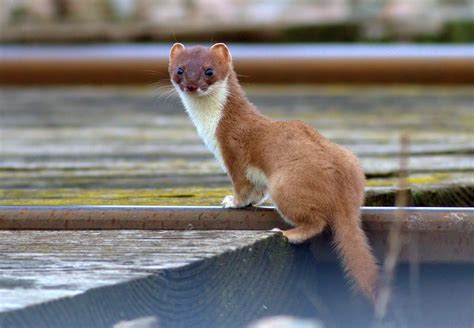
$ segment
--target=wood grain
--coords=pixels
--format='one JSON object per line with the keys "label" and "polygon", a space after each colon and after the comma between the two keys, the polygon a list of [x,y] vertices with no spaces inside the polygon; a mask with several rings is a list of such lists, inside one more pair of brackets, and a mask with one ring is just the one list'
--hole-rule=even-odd
{"label": "wood grain", "polygon": [[[0,233],[2,251],[7,247],[7,253],[0,252],[0,267],[11,279],[0,278],[2,301],[10,295],[23,302],[30,301],[31,306],[18,305],[16,309],[0,312],[0,326],[5,328],[20,327],[111,327],[120,322],[151,318],[161,327],[242,327],[259,318],[282,314],[320,319],[327,325],[366,327],[370,325],[372,319],[370,309],[365,300],[352,292],[338,263],[323,261],[310,245],[289,246],[283,238],[265,233],[235,231],[227,232],[86,231],[78,232],[12,231]],[[415,262],[409,265],[399,263],[389,321],[418,327],[441,326],[469,327],[472,318],[471,305],[472,289],[468,288],[474,273],[473,264],[431,264]],[[167,253],[185,261],[167,267]],[[44,295],[48,295],[49,302],[34,300]],[[417,265],[417,274],[413,276],[412,265]],[[13,259],[9,264],[4,261],[5,257]],[[66,292],[76,293],[65,298]]]}
{"label": "wood grain", "polygon": [[70,231],[66,232],[52,231],[0,231],[0,293],[1,297],[0,312],[14,309],[62,297],[80,294],[90,289],[122,282],[156,273],[161,269],[179,267],[249,245],[273,235],[273,233],[261,231],[144,231]]}
{"label": "wood grain", "polygon": [[[0,169],[0,205],[219,205],[224,196],[231,192],[230,182],[204,145],[175,97],[166,99],[164,95],[151,87],[73,87],[45,88],[1,88],[0,125],[1,144]],[[393,206],[398,170],[399,135],[403,131],[409,133],[411,142],[409,167],[413,206],[472,206],[474,202],[474,142],[471,126],[473,95],[471,87],[430,87],[412,86],[398,87],[288,86],[246,86],[250,99],[267,115],[277,119],[289,120],[302,119],[315,127],[330,139],[351,149],[359,156],[368,179],[366,204],[372,206]]]}

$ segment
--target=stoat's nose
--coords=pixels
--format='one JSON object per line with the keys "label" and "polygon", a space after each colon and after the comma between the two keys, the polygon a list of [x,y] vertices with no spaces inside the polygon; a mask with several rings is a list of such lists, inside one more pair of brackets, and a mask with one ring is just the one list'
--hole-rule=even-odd
{"label": "stoat's nose", "polygon": [[197,90],[198,88],[198,86],[194,85],[186,85],[185,88],[185,90],[189,92],[193,92]]}

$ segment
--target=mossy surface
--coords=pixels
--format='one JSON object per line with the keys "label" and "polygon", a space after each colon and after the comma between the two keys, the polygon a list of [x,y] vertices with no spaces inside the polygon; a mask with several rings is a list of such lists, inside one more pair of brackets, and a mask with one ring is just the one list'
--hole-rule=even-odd
{"label": "mossy surface", "polygon": [[[436,172],[434,173],[429,173],[413,174],[408,176],[406,183],[411,186],[441,185],[450,184],[460,181],[470,180],[474,181],[474,173],[464,172],[466,173],[453,172],[455,173],[447,172]],[[373,187],[396,187],[399,183],[399,179],[395,177],[389,177],[385,178],[372,178],[367,180],[366,185],[369,189]]]}
{"label": "mossy surface", "polygon": [[[230,187],[224,188],[185,187],[186,188],[144,189],[95,189],[91,190],[77,189],[20,189],[0,190],[0,205],[150,205],[189,206],[219,206],[225,196],[233,194]],[[408,187],[409,205],[424,206],[474,206],[474,184],[428,184],[434,180],[425,178],[426,185],[419,184]],[[393,186],[377,187],[367,187],[365,206],[394,206],[396,201],[397,188]],[[270,201],[265,205],[271,205]]]}
{"label": "mossy surface", "polygon": [[418,206],[451,207],[449,206],[470,207],[474,206],[474,185],[454,185],[443,188],[428,188],[418,187],[413,189],[411,193],[412,195],[412,201],[413,205]]}
{"label": "mossy surface", "polygon": [[232,193],[231,188],[212,188],[191,187],[187,188],[159,189],[95,189],[91,190],[85,189],[65,189],[61,188],[57,189],[19,189],[3,190],[0,194],[0,205],[177,205],[219,205],[224,197]]}
{"label": "mossy surface", "polygon": [[[71,87],[38,89],[2,88],[0,167],[0,205],[92,205],[96,204],[153,205],[219,205],[223,197],[231,193],[230,181],[203,144],[178,101],[166,101],[158,96],[153,88],[141,87]],[[303,120],[314,126],[326,137],[353,150],[359,156],[367,178],[368,204],[387,205],[393,203],[393,190],[398,184],[399,167],[400,135],[407,134],[410,140],[409,152],[410,188],[422,192],[452,186],[474,184],[474,143],[472,106],[474,90],[471,86],[455,87],[393,86],[389,87],[336,85],[330,86],[269,85],[265,86],[245,86],[250,99],[265,115],[282,120]],[[432,204],[434,199],[416,195],[416,204]]]}

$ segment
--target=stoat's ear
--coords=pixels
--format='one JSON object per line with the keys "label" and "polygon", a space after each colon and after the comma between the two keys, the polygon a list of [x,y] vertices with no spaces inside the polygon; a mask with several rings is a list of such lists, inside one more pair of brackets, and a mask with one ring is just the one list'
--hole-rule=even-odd
{"label": "stoat's ear", "polygon": [[169,59],[172,60],[178,55],[185,50],[185,46],[183,44],[179,43],[174,43],[170,50],[169,57]]}
{"label": "stoat's ear", "polygon": [[216,54],[227,62],[231,62],[232,61],[232,57],[228,48],[224,43],[216,43],[210,48],[211,52],[215,53]]}

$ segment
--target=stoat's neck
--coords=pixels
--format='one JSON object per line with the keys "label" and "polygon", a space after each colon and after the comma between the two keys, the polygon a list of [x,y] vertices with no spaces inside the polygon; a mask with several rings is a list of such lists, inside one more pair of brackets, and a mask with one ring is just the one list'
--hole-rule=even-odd
{"label": "stoat's neck", "polygon": [[255,120],[263,117],[258,111],[256,107],[248,100],[245,93],[240,84],[234,71],[232,71],[228,78],[228,98],[225,107],[225,114],[228,119],[232,121],[238,121],[244,124],[252,124]]}
{"label": "stoat's neck", "polygon": [[209,95],[203,96],[195,96],[182,92],[178,87],[177,89],[184,106],[187,112],[196,128],[198,133],[203,140],[208,149],[212,151],[222,168],[226,171],[224,163],[216,136],[216,130],[228,98],[229,91],[227,79],[214,83],[209,89]]}

